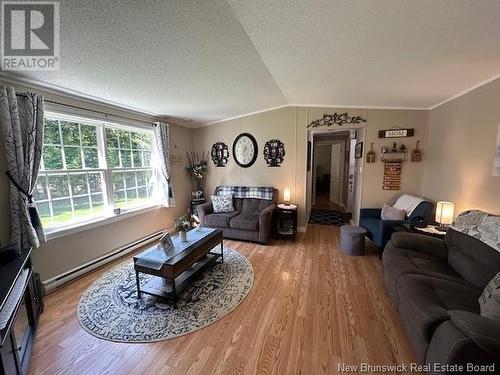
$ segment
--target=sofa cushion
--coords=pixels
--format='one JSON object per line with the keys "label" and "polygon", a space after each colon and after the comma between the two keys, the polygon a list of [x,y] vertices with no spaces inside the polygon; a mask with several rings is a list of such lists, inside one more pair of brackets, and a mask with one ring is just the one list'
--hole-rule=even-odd
{"label": "sofa cushion", "polygon": [[478,288],[483,289],[486,285],[496,274],[500,268],[500,253],[480,240],[461,232],[456,231],[453,229],[449,229],[445,237],[446,242],[448,249],[448,261],[451,267],[466,280]]}
{"label": "sofa cushion", "polygon": [[239,214],[239,212],[233,211],[234,212],[221,213],[217,213],[206,215],[204,219],[204,225],[212,227],[229,227],[231,218]]}
{"label": "sofa cushion", "polygon": [[381,219],[384,220],[401,220],[399,221],[405,220],[406,216],[406,211],[384,204],[381,211]]}
{"label": "sofa cushion", "polygon": [[239,229],[246,230],[255,231],[259,229],[259,213],[243,212],[238,215],[234,217],[230,220],[230,227],[234,229]]}
{"label": "sofa cushion", "polygon": [[495,275],[495,276],[486,286],[481,295],[479,299],[480,308],[481,312],[481,316],[489,318],[498,320],[500,323],[500,272]]}
{"label": "sofa cushion", "polygon": [[243,200],[242,211],[243,212],[259,212],[266,208],[266,207],[273,202],[265,200],[259,199],[251,198],[247,198]]}
{"label": "sofa cushion", "polygon": [[233,202],[234,210],[237,211],[241,212],[242,211],[243,203],[244,199],[242,198],[233,198]]}
{"label": "sofa cushion", "polygon": [[479,306],[477,300],[481,292],[478,288],[461,283],[429,276],[408,274],[401,277],[398,282],[397,291],[400,300],[399,309],[401,319],[413,348],[418,358],[423,359],[428,345],[436,328],[445,321],[449,320],[448,310],[463,310],[479,314]]}
{"label": "sofa cushion", "polygon": [[413,250],[396,247],[392,241],[389,241],[384,251],[382,260],[384,268],[384,279],[385,285],[397,308],[399,305],[399,297],[397,291],[397,285],[399,280],[403,275],[412,274],[431,276],[461,283],[466,283],[447,263],[445,260],[430,254]]}
{"label": "sofa cushion", "polygon": [[379,232],[379,227],[381,220],[380,218],[364,218],[360,220],[360,225],[367,230],[370,234],[375,235]]}
{"label": "sofa cushion", "polygon": [[216,196],[211,196],[211,199],[214,213],[220,213],[233,212],[234,210],[233,203],[233,199],[232,195],[220,195]]}

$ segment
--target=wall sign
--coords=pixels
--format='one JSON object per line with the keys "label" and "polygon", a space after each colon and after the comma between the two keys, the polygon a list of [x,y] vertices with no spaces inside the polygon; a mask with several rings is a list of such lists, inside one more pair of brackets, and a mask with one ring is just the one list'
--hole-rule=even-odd
{"label": "wall sign", "polygon": [[383,186],[383,190],[400,190],[401,186],[401,177],[402,161],[386,161],[384,169]]}
{"label": "wall sign", "polygon": [[315,120],[310,123],[307,128],[313,127],[312,128],[323,126],[331,126],[338,125],[338,126],[356,124],[367,121],[360,116],[350,116],[346,113],[324,114],[322,119]]}
{"label": "wall sign", "polygon": [[389,129],[385,130],[380,130],[378,136],[380,138],[395,138],[410,137],[414,136],[414,129]]}

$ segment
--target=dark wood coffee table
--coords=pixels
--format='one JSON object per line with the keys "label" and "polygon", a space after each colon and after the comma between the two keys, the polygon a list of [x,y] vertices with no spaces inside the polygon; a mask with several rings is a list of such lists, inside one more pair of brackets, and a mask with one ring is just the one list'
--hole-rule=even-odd
{"label": "dark wood coffee table", "polygon": [[[203,228],[188,231],[188,242],[181,242],[178,236],[172,239],[176,249],[166,253],[160,244],[152,246],[134,257],[134,267],[136,274],[137,294],[140,299],[142,292],[172,301],[175,309],[179,293],[195,278],[204,270],[215,263],[220,258],[223,263],[223,233],[221,229]],[[140,284],[139,273],[144,273],[156,276],[143,285]],[[220,254],[210,251],[220,244]]]}

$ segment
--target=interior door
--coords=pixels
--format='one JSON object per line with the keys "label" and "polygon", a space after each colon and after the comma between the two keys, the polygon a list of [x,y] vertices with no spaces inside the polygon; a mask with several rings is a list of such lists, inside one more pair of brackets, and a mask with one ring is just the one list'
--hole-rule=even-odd
{"label": "interior door", "polygon": [[342,204],[342,183],[344,171],[344,143],[336,143],[331,146],[331,167],[330,190],[330,201],[339,206],[343,205]]}

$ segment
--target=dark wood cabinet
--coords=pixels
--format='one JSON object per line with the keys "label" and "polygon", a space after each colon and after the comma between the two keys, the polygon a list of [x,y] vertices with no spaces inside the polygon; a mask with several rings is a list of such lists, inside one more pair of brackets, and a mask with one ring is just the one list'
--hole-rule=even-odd
{"label": "dark wood cabinet", "polygon": [[11,261],[0,265],[0,367],[0,375],[27,374],[29,362],[33,346],[34,338],[39,316],[43,309],[43,297],[39,279],[33,271],[30,258],[31,249],[21,251],[21,254]]}

